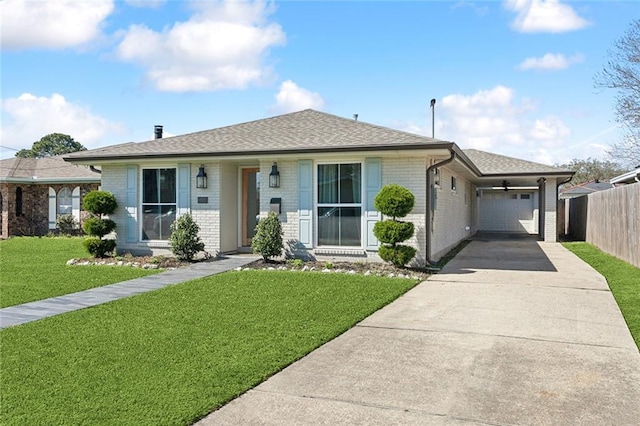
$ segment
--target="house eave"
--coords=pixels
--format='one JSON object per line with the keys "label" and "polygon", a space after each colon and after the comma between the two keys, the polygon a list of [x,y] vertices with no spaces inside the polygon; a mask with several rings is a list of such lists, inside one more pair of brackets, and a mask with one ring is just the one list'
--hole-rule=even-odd
{"label": "house eave", "polygon": [[27,177],[0,177],[0,183],[12,183],[35,184],[53,184],[76,183],[101,183],[101,178],[49,178]]}
{"label": "house eave", "polygon": [[82,164],[86,165],[93,164],[133,162],[131,161],[168,160],[174,159],[199,161],[210,160],[232,160],[252,158],[266,158],[299,157],[303,155],[338,155],[342,154],[373,153],[381,154],[388,153],[401,153],[405,154],[431,152],[437,155],[450,149],[455,143],[449,142],[418,145],[414,144],[404,145],[393,144],[381,145],[333,147],[291,149],[277,150],[208,152],[159,153],[112,155],[97,155],[89,157],[64,157],[65,161],[75,164]]}

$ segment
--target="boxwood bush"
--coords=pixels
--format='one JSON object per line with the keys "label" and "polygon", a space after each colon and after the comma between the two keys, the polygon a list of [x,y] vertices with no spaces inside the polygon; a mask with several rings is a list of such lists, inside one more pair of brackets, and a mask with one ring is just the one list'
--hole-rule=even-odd
{"label": "boxwood bush", "polygon": [[85,232],[91,236],[84,241],[84,246],[91,255],[95,257],[105,257],[114,251],[116,247],[116,240],[104,240],[103,237],[114,230],[116,226],[115,222],[103,216],[114,213],[117,207],[117,202],[114,195],[106,191],[100,191],[96,190],[90,192],[84,197],[83,204],[84,209],[93,215],[86,219],[83,225]]}
{"label": "boxwood bush", "polygon": [[410,222],[404,222],[397,219],[404,217],[413,209],[415,202],[415,197],[407,188],[394,184],[390,184],[383,187],[374,199],[374,204],[375,208],[390,219],[378,222],[374,226],[374,234],[379,241],[383,244],[379,249],[379,255],[383,260],[391,263],[397,267],[402,267],[411,261],[415,255],[416,249],[410,246],[398,244],[411,238],[414,233],[414,225]]}

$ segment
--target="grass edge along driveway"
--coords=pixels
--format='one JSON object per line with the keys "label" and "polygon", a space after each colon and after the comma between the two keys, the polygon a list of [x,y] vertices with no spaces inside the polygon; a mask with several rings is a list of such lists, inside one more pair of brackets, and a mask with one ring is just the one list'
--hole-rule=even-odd
{"label": "grass edge along driveway", "polygon": [[0,368],[3,384],[0,424],[112,424],[125,425],[190,424],[249,389],[343,332],[413,287],[417,282],[409,279],[281,271],[232,271],[129,298],[0,331],[2,361]]}
{"label": "grass edge along driveway", "polygon": [[83,238],[75,237],[15,237],[0,241],[0,308],[72,293],[157,273],[162,270],[148,270],[140,268],[105,266],[66,266],[68,259],[89,257],[82,244]]}
{"label": "grass edge along driveway", "polygon": [[637,346],[640,350],[640,269],[618,258],[603,252],[593,245],[583,242],[562,243],[568,249],[594,268],[598,272],[605,277],[612,293],[620,309]]}

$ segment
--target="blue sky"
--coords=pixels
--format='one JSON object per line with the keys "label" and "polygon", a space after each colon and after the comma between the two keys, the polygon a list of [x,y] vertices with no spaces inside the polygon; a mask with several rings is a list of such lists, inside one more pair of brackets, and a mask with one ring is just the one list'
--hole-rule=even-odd
{"label": "blue sky", "polygon": [[475,148],[549,164],[565,162],[573,158],[605,158],[604,149],[622,136],[613,118],[615,93],[594,88],[594,77],[608,59],[607,51],[640,13],[640,1],[561,1],[557,0],[453,1],[341,1],[227,2],[219,1],[5,0],[0,3],[2,31],[1,158],[8,158],[50,132],[68,133],[88,148],[153,138],[153,125],[162,123],[166,134],[176,135],[244,122],[311,107],[350,119],[356,112],[363,121],[431,136],[430,99],[435,98],[435,137],[456,142],[461,148]]}

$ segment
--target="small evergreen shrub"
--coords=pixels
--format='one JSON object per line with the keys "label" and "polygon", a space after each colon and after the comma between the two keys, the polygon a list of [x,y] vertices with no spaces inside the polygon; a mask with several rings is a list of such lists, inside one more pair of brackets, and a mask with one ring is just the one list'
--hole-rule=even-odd
{"label": "small evergreen shrub", "polygon": [[115,229],[116,225],[114,221],[110,219],[101,219],[98,217],[93,216],[86,219],[83,224],[83,228],[86,233],[90,235],[99,237],[101,238],[113,231]]}
{"label": "small evergreen shrub", "polygon": [[411,238],[414,233],[414,225],[410,222],[404,222],[396,219],[406,216],[413,209],[415,202],[415,197],[407,188],[394,184],[390,184],[383,187],[374,199],[374,205],[376,209],[386,216],[392,218],[378,222],[374,226],[373,233],[382,244],[379,248],[378,254],[384,260],[391,263],[397,267],[402,267],[411,261],[415,255],[416,249],[409,246],[398,244]]}
{"label": "small evergreen shrub", "polygon": [[116,246],[116,240],[103,240],[100,238],[95,236],[86,238],[83,242],[85,249],[94,257],[102,258],[108,256],[115,250]]}
{"label": "small evergreen shrub", "polygon": [[57,216],[56,221],[56,227],[63,233],[67,233],[75,230],[77,226],[77,222],[72,214],[65,214]]}
{"label": "small evergreen shrub", "polygon": [[414,233],[414,224],[411,222],[405,222],[390,220],[376,222],[374,226],[374,233],[380,242],[389,244],[393,244],[395,242],[399,242],[404,241],[412,237]]}
{"label": "small evergreen shrub", "polygon": [[383,214],[391,217],[394,219],[401,217],[405,217],[413,209],[415,201],[414,195],[406,188],[396,184],[390,184],[384,186],[374,198],[374,207]]}
{"label": "small evergreen shrub", "polygon": [[259,220],[256,226],[255,234],[252,240],[252,249],[253,253],[261,255],[266,262],[270,257],[281,256],[284,247],[282,226],[277,214],[274,212],[269,212],[268,216]]}
{"label": "small evergreen shrub", "polygon": [[83,225],[85,232],[91,236],[84,241],[84,246],[91,255],[95,257],[104,257],[115,251],[116,245],[116,240],[104,240],[101,238],[114,230],[116,226],[115,222],[109,219],[106,219],[102,216],[114,213],[117,207],[117,202],[114,195],[106,191],[96,191],[88,192],[83,201],[83,208],[94,216],[86,219]]}
{"label": "small evergreen shrub", "polygon": [[83,209],[99,216],[113,214],[118,206],[114,195],[106,191],[93,190],[86,194],[83,201]]}
{"label": "small evergreen shrub", "polygon": [[203,251],[205,246],[198,235],[199,227],[190,214],[186,213],[181,216],[170,225],[171,234],[169,239],[172,253],[180,260],[187,261],[192,261],[195,256],[198,252]]}

